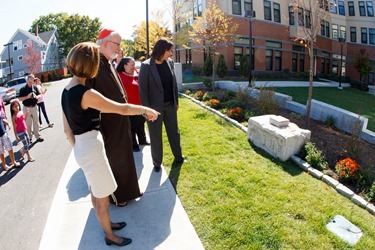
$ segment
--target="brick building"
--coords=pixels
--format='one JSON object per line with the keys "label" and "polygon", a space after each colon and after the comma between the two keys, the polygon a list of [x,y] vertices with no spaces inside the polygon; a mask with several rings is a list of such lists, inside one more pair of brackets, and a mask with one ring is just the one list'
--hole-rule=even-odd
{"label": "brick building", "polygon": [[[309,68],[309,60],[308,49],[293,40],[296,30],[300,29],[301,23],[308,24],[309,9],[298,12],[292,12],[291,4],[293,0],[217,0],[218,7],[229,16],[233,18],[232,21],[238,23],[239,27],[235,35],[234,44],[220,48],[219,52],[225,56],[229,72],[234,72],[239,68],[241,56],[249,55],[250,21],[244,14],[249,10],[255,11],[256,17],[251,19],[252,27],[252,42],[253,74],[275,74],[286,71],[295,72],[306,72]],[[375,84],[375,31],[374,0],[361,1],[355,0],[350,1],[331,0],[327,18],[320,23],[320,30],[314,46],[314,74],[320,75],[329,74],[340,74],[340,66],[342,61],[342,76],[346,76],[359,81],[359,74],[352,63],[361,49],[365,49],[370,58],[374,69],[367,80],[371,84]],[[202,66],[205,58],[205,52],[203,47],[190,42],[186,46],[176,45],[175,61],[185,64],[190,64],[194,66]],[[195,16],[201,15],[207,6],[207,0],[192,0],[188,11],[192,16],[184,23],[192,23]],[[175,31],[178,32],[182,24],[178,24]]]}

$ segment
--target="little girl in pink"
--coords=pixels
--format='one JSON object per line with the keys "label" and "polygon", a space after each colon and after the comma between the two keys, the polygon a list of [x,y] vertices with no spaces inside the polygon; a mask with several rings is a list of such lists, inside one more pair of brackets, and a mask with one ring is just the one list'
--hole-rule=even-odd
{"label": "little girl in pink", "polygon": [[21,155],[21,159],[23,159],[24,154],[26,153],[28,158],[28,161],[32,162],[35,161],[31,156],[29,152],[30,140],[30,138],[27,132],[26,121],[28,114],[28,110],[27,110],[25,115],[22,113],[18,99],[15,99],[11,101],[10,108],[12,118],[13,128],[16,140],[18,143],[20,139],[21,140],[23,144],[23,149],[22,147],[20,151]]}

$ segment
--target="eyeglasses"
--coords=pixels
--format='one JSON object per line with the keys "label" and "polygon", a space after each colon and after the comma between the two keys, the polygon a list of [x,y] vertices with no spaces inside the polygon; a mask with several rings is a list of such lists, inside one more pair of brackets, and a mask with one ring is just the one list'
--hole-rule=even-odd
{"label": "eyeglasses", "polygon": [[119,48],[120,46],[122,44],[111,41],[107,41],[117,45]]}

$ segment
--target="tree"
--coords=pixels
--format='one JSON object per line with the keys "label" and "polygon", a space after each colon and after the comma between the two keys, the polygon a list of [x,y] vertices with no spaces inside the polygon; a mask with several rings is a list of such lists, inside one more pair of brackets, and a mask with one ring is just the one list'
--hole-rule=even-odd
{"label": "tree", "polygon": [[98,33],[102,24],[99,18],[90,19],[88,16],[81,16],[77,14],[69,15],[66,13],[59,13],[55,14],[50,14],[46,16],[41,16],[34,21],[29,31],[31,32],[35,31],[37,26],[39,32],[51,31],[56,28],[59,40],[59,48],[62,56],[65,57],[73,46],[81,42],[88,41],[95,41]]}
{"label": "tree", "polygon": [[160,26],[157,22],[153,21],[149,21],[149,37],[150,51],[147,52],[146,29],[146,23],[147,22],[143,21],[137,26],[135,26],[135,29],[132,35],[134,39],[135,45],[135,49],[137,57],[141,60],[145,59],[147,54],[150,55],[154,45],[160,38],[172,38],[170,37],[170,33],[167,28],[167,27]]}
{"label": "tree", "polygon": [[191,30],[191,26],[189,25],[189,21],[191,17],[191,11],[186,11],[188,10],[192,10],[193,8],[193,1],[189,0],[172,0],[172,13],[170,13],[172,17],[173,21],[173,25],[175,29],[173,35],[173,41],[176,46],[176,48],[179,46],[184,47],[188,47],[188,45],[190,41],[188,31]]}
{"label": "tree", "polygon": [[359,54],[356,55],[354,61],[354,63],[355,69],[359,72],[360,76],[361,85],[364,81],[364,83],[367,83],[367,79],[366,81],[368,75],[372,70],[372,68],[370,60],[367,51],[366,53],[366,49],[360,49]]}
{"label": "tree", "polygon": [[[294,0],[290,5],[295,15],[291,18],[298,21],[294,25],[290,27],[290,33],[294,41],[299,43],[308,49],[309,59],[309,84],[308,99],[306,111],[306,122],[305,124],[306,128],[309,128],[310,121],[310,117],[312,94],[313,88],[314,66],[314,44],[321,27],[321,21],[325,20],[329,16],[330,6],[330,0]],[[298,18],[293,18],[296,16]]]}
{"label": "tree", "polygon": [[240,75],[241,75],[245,77],[248,77],[249,73],[249,57],[245,55],[242,55],[240,59],[240,69],[239,67]]}
{"label": "tree", "polygon": [[26,42],[27,48],[24,50],[26,50],[26,54],[23,56],[23,60],[27,66],[27,72],[30,74],[34,74],[39,72],[41,68],[41,52],[36,48],[34,43],[29,39]]}
{"label": "tree", "polygon": [[215,0],[208,0],[207,6],[205,10],[201,16],[197,16],[193,24],[192,23],[192,28],[188,33],[191,39],[205,48],[208,54],[212,51],[213,70],[212,77],[212,86],[215,90],[215,56],[219,47],[222,46],[226,46],[232,42],[234,38],[234,34],[238,28],[238,24],[232,22],[232,18],[227,17],[226,13],[222,12],[219,8]]}
{"label": "tree", "polygon": [[123,49],[124,53],[125,56],[129,56],[134,58],[137,59],[138,59],[135,54],[136,54],[135,47],[135,42],[133,40],[129,39],[125,39],[121,41],[121,48]]}

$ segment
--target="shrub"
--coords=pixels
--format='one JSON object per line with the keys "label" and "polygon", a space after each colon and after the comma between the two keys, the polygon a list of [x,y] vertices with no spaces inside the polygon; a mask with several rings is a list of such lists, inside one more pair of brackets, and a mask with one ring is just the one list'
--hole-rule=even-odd
{"label": "shrub", "polygon": [[322,156],[322,152],[316,148],[315,144],[311,142],[307,142],[309,143],[306,143],[303,149],[304,150],[301,154],[305,156],[305,159],[310,165],[312,167],[319,170],[322,170],[327,168],[328,164],[325,160],[323,154]]}
{"label": "shrub", "polygon": [[241,75],[245,77],[248,77],[249,73],[249,64],[248,57],[247,55],[243,55],[242,57],[241,55],[240,62],[240,66],[239,70]]}
{"label": "shrub", "polygon": [[218,99],[218,95],[214,92],[206,92],[203,96],[203,101],[207,101],[211,99]]}
{"label": "shrub", "polygon": [[196,100],[202,101],[203,97],[205,93],[205,92],[201,90],[197,90],[193,95],[193,98],[198,99]]}
{"label": "shrub", "polygon": [[183,89],[183,93],[187,95],[189,95],[193,92],[189,89]]}
{"label": "shrub", "polygon": [[371,202],[375,202],[375,183],[374,181],[369,191],[365,196],[367,199],[367,200]]}
{"label": "shrub", "polygon": [[228,68],[224,59],[224,57],[221,53],[218,60],[217,69],[217,73],[220,78],[224,78],[226,75],[228,71]]}
{"label": "shrub", "polygon": [[244,116],[244,113],[242,108],[240,107],[236,107],[228,109],[227,114],[228,117],[235,120],[239,121],[243,120]]}
{"label": "shrub", "polygon": [[212,98],[214,99],[211,99],[205,102],[206,105],[214,109],[220,109],[220,101],[218,99]]}
{"label": "shrub", "polygon": [[245,109],[245,105],[241,102],[237,100],[230,100],[224,103],[222,103],[222,106],[228,109],[232,109],[236,107],[240,107],[241,109]]}
{"label": "shrub", "polygon": [[212,79],[210,78],[204,78],[203,80],[203,84],[207,87],[205,88],[212,90]]}
{"label": "shrub", "polygon": [[262,115],[275,113],[277,111],[278,107],[277,99],[274,92],[273,88],[270,88],[265,86],[261,86],[259,90],[259,97],[255,102],[257,107],[259,111]]}
{"label": "shrub", "polygon": [[335,125],[335,118],[332,116],[328,116],[325,121],[325,123],[324,121],[325,126],[333,128]]}
{"label": "shrub", "polygon": [[241,88],[239,85],[236,95],[236,99],[245,104],[250,103],[250,102],[252,99],[252,97],[250,95],[253,89],[254,88],[246,86],[245,88]]}
{"label": "shrub", "polygon": [[213,72],[213,61],[210,54],[206,57],[206,61],[205,59],[202,71],[203,75],[208,76],[212,76]]}
{"label": "shrub", "polygon": [[236,96],[236,92],[230,90],[226,90],[222,96],[221,99],[222,102],[225,102],[235,98]]}
{"label": "shrub", "polygon": [[345,182],[352,182],[358,179],[359,175],[359,167],[358,163],[354,160],[348,157],[344,159],[337,162],[335,168],[338,175],[339,180]]}

